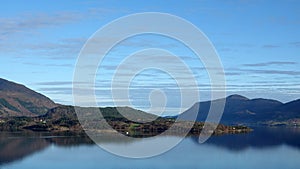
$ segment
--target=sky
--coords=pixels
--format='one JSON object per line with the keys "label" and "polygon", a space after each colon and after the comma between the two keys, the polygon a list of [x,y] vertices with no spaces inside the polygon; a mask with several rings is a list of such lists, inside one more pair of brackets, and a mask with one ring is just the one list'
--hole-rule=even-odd
{"label": "sky", "polygon": [[[300,1],[296,0],[209,0],[173,1],[169,0],[163,1],[119,1],[73,0],[55,1],[45,0],[41,1],[35,0],[22,1],[12,0],[1,4],[0,9],[0,77],[9,80],[20,83],[51,98],[56,102],[63,104],[73,104],[72,89],[73,76],[79,53],[86,42],[97,30],[114,20],[127,15],[144,12],[158,12],[171,14],[182,18],[193,24],[205,34],[214,46],[223,65],[226,81],[226,95],[239,94],[251,98],[267,98],[287,102],[300,98],[300,61]],[[96,80],[96,93],[99,106],[113,106],[111,92],[108,88],[115,69],[125,57],[137,51],[149,48],[161,48],[175,54],[185,62],[192,70],[199,85],[200,100],[210,100],[210,82],[209,77],[201,62],[194,53],[180,42],[170,38],[154,35],[146,34],[125,39],[109,52],[98,69]],[[166,104],[166,112],[170,114],[178,108],[180,101],[180,91],[176,86],[176,82],[164,72],[152,69],[147,69],[134,78],[131,83],[130,98],[132,102],[130,106],[141,109],[150,108],[149,95],[153,89],[161,90],[167,94],[161,96],[170,98]],[[122,99],[117,103],[122,105]]]}

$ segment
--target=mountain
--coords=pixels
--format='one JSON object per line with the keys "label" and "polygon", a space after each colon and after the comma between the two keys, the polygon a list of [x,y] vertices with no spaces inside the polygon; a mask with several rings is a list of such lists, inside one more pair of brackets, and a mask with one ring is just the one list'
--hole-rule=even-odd
{"label": "mountain", "polygon": [[35,116],[45,114],[48,110],[57,106],[54,102],[45,96],[30,89],[23,85],[19,84],[0,78],[0,117],[15,116]]}
{"label": "mountain", "polygon": [[[279,125],[280,124],[284,124],[291,123],[296,120],[300,119],[300,100],[293,101],[285,104],[275,100],[258,98],[259,99],[249,99],[243,96],[237,95],[231,95],[226,98],[225,103],[224,112],[221,119],[220,123],[225,124],[245,124],[249,125],[266,124],[270,125],[275,124]],[[183,115],[187,116],[196,110],[198,112],[197,121],[205,121],[210,107],[211,102],[217,102],[224,101],[224,99],[219,99],[213,101],[199,102],[194,105],[189,109],[184,112],[183,111]]]}
{"label": "mountain", "polygon": [[[80,118],[88,118],[90,117],[94,119],[96,118],[98,113],[100,113],[96,111],[99,109],[102,115],[102,119],[113,120],[117,121],[118,120],[125,120],[125,118],[130,119],[133,121],[150,120],[154,119],[153,120],[158,118],[158,116],[144,112],[140,110],[135,109],[128,107],[115,107],[95,108],[81,107],[67,106],[61,105],[49,110],[45,115],[39,116],[40,118],[52,120],[65,119],[77,120],[78,115],[83,116]],[[75,108],[77,108],[77,112],[76,113]]]}
{"label": "mountain", "polygon": [[[225,98],[212,101],[198,102],[186,111],[182,113],[181,117],[185,117],[181,119],[189,120],[188,117],[191,112],[198,112],[197,121],[205,121],[209,110],[211,102],[220,102],[225,101],[225,106],[223,115],[221,121],[222,124],[237,125],[235,124],[255,125],[260,124],[275,125],[300,124],[300,99],[285,104],[275,100],[258,98],[259,99],[250,99],[240,95],[232,95]],[[23,85],[8,81],[0,78],[0,117],[34,117],[46,119],[54,123],[50,125],[56,125],[74,123],[77,119],[77,115],[74,110],[74,107],[70,106],[65,106],[56,104],[47,97],[28,88]],[[157,118],[157,116],[127,107],[107,107],[105,108],[99,108],[104,117],[110,121],[126,121],[126,118],[129,119],[129,124],[133,121],[151,121]],[[91,114],[95,108],[79,108]],[[79,114],[85,117],[88,114]],[[121,116],[118,111],[122,112]]]}
{"label": "mountain", "polygon": [[[80,125],[78,121],[78,117],[84,121],[89,121],[89,125],[96,123],[95,125],[99,125],[102,120],[113,121],[118,121],[122,122],[129,121],[150,121],[154,120],[158,118],[158,116],[128,107],[116,107],[94,108],[82,107],[66,106],[61,105],[49,110],[46,114],[39,116],[36,118],[46,120],[48,124],[55,126],[60,126],[73,127],[73,129],[81,129]],[[99,110],[100,110],[102,116],[99,116]],[[75,111],[75,107],[76,109],[78,111]]]}

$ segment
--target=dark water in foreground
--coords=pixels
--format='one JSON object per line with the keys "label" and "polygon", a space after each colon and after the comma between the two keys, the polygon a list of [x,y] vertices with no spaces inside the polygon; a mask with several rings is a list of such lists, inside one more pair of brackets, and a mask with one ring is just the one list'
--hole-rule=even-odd
{"label": "dark water in foreground", "polygon": [[[174,169],[179,168],[200,168],[209,169],[214,168],[218,169],[225,168],[232,169],[236,168],[243,169],[247,169],[260,168],[265,169],[269,168],[276,169],[295,169],[300,168],[300,129],[290,128],[260,128],[251,133],[246,134],[215,136],[211,137],[205,144],[198,144],[197,138],[189,137],[185,139],[173,149],[161,155],[155,157],[143,159],[131,159],[119,157],[111,154],[103,150],[86,138],[66,135],[52,136],[46,133],[0,133],[0,168],[6,169],[25,168],[31,169],[40,168],[86,169],[103,168],[126,168],[130,169],[135,168],[150,168],[148,169],[170,168]],[[115,144],[122,144],[122,141],[107,138],[105,141]],[[136,141],[129,144],[139,144]]]}

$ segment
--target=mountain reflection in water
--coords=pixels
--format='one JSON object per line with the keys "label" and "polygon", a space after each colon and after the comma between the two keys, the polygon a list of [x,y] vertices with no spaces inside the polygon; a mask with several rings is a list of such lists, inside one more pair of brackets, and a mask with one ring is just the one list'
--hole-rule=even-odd
{"label": "mountain reflection in water", "polygon": [[[234,151],[240,151],[244,150],[248,148],[270,148],[275,146],[286,145],[294,147],[298,149],[300,149],[300,128],[296,128],[274,127],[267,127],[265,128],[254,128],[254,131],[249,133],[244,134],[226,135],[210,137],[210,138],[206,143],[206,144],[210,144],[228,149]],[[197,141],[197,138],[194,138],[195,141]]]}
{"label": "mountain reflection in water", "polygon": [[[70,133],[59,133],[55,134],[51,133],[19,132],[9,133],[5,132],[0,133],[0,165],[20,160],[37,152],[41,151],[51,145],[66,147],[75,147],[83,145],[91,146],[95,145],[93,141],[88,137],[84,135],[78,135]],[[205,144],[227,149],[229,151],[243,151],[249,148],[269,148],[282,145],[287,145],[295,148],[300,149],[300,128],[255,128],[253,132],[245,134],[236,134],[216,136],[212,136]],[[106,136],[100,141],[106,142],[113,143],[117,144],[122,142],[126,142],[129,140],[122,140],[116,139],[112,136]],[[198,137],[190,137],[186,139],[192,139],[196,143],[198,143]],[[201,143],[199,146],[203,146]]]}

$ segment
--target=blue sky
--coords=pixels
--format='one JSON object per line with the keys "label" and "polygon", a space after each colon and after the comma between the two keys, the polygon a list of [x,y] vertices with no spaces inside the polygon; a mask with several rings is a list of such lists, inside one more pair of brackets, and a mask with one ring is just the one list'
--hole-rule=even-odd
{"label": "blue sky", "polygon": [[[74,68],[78,54],[87,39],[100,28],[113,20],[123,16],[139,12],[160,12],[173,14],[183,18],[192,23],[205,33],[215,47],[223,64],[226,75],[227,94],[240,94],[252,98],[261,97],[275,99],[285,102],[300,98],[300,72],[299,68],[300,40],[300,0],[279,0],[275,1],[261,0],[242,0],[214,1],[210,0],[186,1],[93,1],[66,0],[61,2],[48,0],[40,1],[34,0],[22,1],[12,0],[0,5],[0,77],[24,84],[29,87],[48,96],[57,102],[64,104],[72,104],[72,83]],[[186,58],[195,57],[192,52],[173,40],[152,35],[134,37],[119,44],[106,59],[105,66],[114,66],[126,55],[146,47],[161,47],[178,55],[191,67],[202,67],[201,62],[195,62]],[[172,80],[166,80],[166,74],[150,70],[134,79],[133,85],[139,89],[132,93],[133,102],[136,106],[149,105],[147,101],[148,89],[143,91],[143,86],[150,86],[149,90],[156,86],[166,89],[167,95],[174,96],[178,91],[171,91],[166,88],[165,83],[168,87],[172,86]],[[111,106],[110,93],[100,86],[110,79],[108,68],[96,78],[99,88],[101,106]],[[209,80],[205,71],[194,70],[199,82],[204,87],[200,90],[201,100],[208,100],[210,96],[208,88]],[[176,107],[178,100],[174,99],[173,103],[168,103],[169,110]],[[116,56],[116,60],[109,59]]]}

